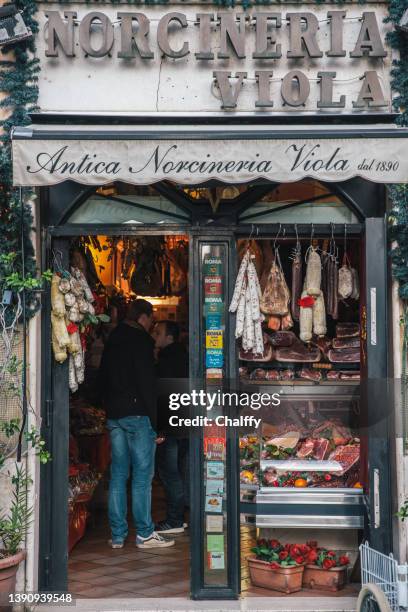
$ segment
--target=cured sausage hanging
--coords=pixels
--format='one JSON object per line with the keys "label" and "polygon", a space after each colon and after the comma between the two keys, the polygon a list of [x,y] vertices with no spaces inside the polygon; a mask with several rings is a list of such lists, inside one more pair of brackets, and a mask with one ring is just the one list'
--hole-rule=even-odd
{"label": "cured sausage hanging", "polygon": [[229,309],[232,313],[237,312],[235,338],[242,338],[242,347],[244,351],[248,351],[256,355],[262,355],[264,351],[264,346],[262,328],[261,324],[264,319],[260,309],[260,305],[261,291],[258,278],[251,251],[248,247],[242,259]]}
{"label": "cured sausage hanging", "polygon": [[[348,256],[346,230],[344,245],[340,247],[343,265],[339,271],[339,249],[334,238],[334,225],[331,237],[320,241],[313,237],[313,227],[309,246],[302,258],[302,248],[295,225],[296,240],[292,245],[289,238],[279,243],[279,231],[272,245],[270,241],[254,241],[258,246],[256,253],[262,250],[264,265],[260,275],[260,283],[254,266],[253,241],[241,242],[240,251],[243,255],[229,311],[237,313],[236,336],[240,341],[239,358],[245,362],[240,369],[240,375],[251,380],[278,381],[307,380],[316,384],[324,380],[345,380],[343,371],[337,375],[341,363],[343,368],[350,368],[349,380],[359,380],[360,345],[359,340],[358,313],[359,283],[358,266],[352,267]],[[255,369],[250,362],[264,362]],[[338,320],[342,321],[336,329],[335,324]],[[290,280],[290,292],[286,278]],[[351,337],[352,332],[358,335]]]}

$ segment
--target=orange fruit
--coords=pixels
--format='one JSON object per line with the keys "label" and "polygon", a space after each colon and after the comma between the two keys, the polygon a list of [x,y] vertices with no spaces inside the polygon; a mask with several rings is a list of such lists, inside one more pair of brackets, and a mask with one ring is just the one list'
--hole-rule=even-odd
{"label": "orange fruit", "polygon": [[297,478],[294,483],[294,486],[297,487],[302,488],[307,487],[307,480],[302,478]]}
{"label": "orange fruit", "polygon": [[356,482],[353,486],[353,488],[357,488],[362,489],[363,487],[363,486],[360,482]]}

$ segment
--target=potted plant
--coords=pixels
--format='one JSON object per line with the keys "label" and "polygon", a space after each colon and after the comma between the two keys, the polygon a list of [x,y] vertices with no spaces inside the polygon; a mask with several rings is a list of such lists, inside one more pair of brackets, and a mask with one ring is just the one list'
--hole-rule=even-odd
{"label": "potted plant", "polygon": [[302,552],[302,546],[295,544],[288,544],[282,545],[278,540],[274,539],[269,540],[263,539],[259,539],[256,546],[251,549],[255,556],[247,558],[248,561],[251,581],[253,585],[274,590],[288,594],[301,590],[302,586],[302,577],[304,569],[305,558]]}
{"label": "potted plant", "polygon": [[[20,408],[23,417],[6,420],[0,419],[0,470],[11,482],[11,498],[4,499],[0,511],[0,593],[12,593],[15,589],[16,574],[19,565],[26,555],[24,548],[25,539],[33,511],[27,504],[27,494],[32,482],[21,460],[25,455],[21,452],[24,439],[35,451],[41,463],[47,463],[50,459],[50,454],[45,448],[45,444],[35,427],[25,428],[31,408],[26,396],[25,383],[25,363],[17,357],[16,348],[18,341],[25,342],[26,336],[26,322],[36,311],[38,304],[36,293],[42,290],[43,284],[51,279],[48,271],[37,278],[30,273],[22,274],[17,252],[0,255],[0,335],[2,342],[0,353],[0,394],[5,401],[10,400]],[[8,461],[16,457],[15,469],[4,472]]]}
{"label": "potted plant", "polygon": [[27,507],[26,492],[31,480],[27,476],[23,467],[17,465],[15,474],[10,477],[14,488],[12,495],[12,499],[9,511],[0,515],[0,538],[1,542],[0,555],[0,593],[12,593],[15,589],[16,575],[20,562],[25,559],[26,553],[21,548],[24,541],[32,513],[32,509]]}
{"label": "potted plant", "polygon": [[[32,509],[27,504],[27,491],[32,482],[25,469],[21,463],[16,462],[14,472],[6,474],[11,479],[12,489],[11,500],[8,510],[0,509],[0,593],[12,593],[15,588],[16,574],[20,563],[24,560],[26,553],[22,547],[31,521]],[[35,449],[41,463],[47,463],[51,458],[50,454],[45,448],[45,443],[35,429],[31,428],[25,435],[26,441]],[[13,438],[14,434],[19,431],[21,426],[18,419],[14,419],[0,423],[0,432],[7,438]],[[0,454],[0,471],[4,466],[7,455],[5,451],[7,445],[3,445]]]}
{"label": "potted plant", "polygon": [[343,589],[347,581],[347,567],[350,561],[347,555],[339,555],[334,551],[323,548],[318,548],[316,542],[309,542],[308,545],[310,549],[306,556],[306,564],[303,576],[303,587],[310,588],[321,590],[336,591]]}

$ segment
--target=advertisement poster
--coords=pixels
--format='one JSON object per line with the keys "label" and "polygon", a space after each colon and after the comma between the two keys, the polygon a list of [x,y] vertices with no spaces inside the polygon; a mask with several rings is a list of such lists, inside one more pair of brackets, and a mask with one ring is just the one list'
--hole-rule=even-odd
{"label": "advertisement poster", "polygon": [[204,259],[203,270],[204,275],[210,275],[208,276],[216,275],[220,275],[222,272],[223,260],[219,257],[210,257]]}
{"label": "advertisement poster", "polygon": [[222,368],[224,364],[224,360],[223,349],[206,349],[206,368]]}
{"label": "advertisement poster", "polygon": [[209,533],[219,533],[223,532],[223,516],[221,515],[217,515],[207,514],[206,517],[206,532]]}
{"label": "advertisement poster", "polygon": [[224,490],[224,480],[221,480],[215,479],[213,480],[207,480],[206,483],[206,494],[209,495],[222,495]]}
{"label": "advertisement poster", "polygon": [[225,460],[225,445],[224,440],[208,439],[206,442],[206,446],[205,451],[207,459],[212,461],[217,460],[221,461]]}
{"label": "advertisement poster", "polygon": [[222,511],[222,505],[223,499],[221,495],[206,495],[205,508],[205,512],[217,513],[221,513]]}
{"label": "advertisement poster", "polygon": [[222,295],[222,276],[206,276],[204,279],[204,289],[205,295]]}
{"label": "advertisement poster", "polygon": [[222,325],[222,314],[220,313],[210,313],[206,315],[206,329],[211,330],[216,329],[220,329]]}
{"label": "advertisement poster", "polygon": [[206,349],[223,349],[223,330],[206,330]]}
{"label": "advertisement poster", "polygon": [[224,312],[224,303],[221,297],[207,296],[205,297],[204,312],[204,316],[207,317],[214,314],[222,316]]}
{"label": "advertisement poster", "polygon": [[208,555],[208,565],[209,569],[213,569],[214,570],[216,569],[221,570],[225,569],[225,557],[224,552],[209,552]]}
{"label": "advertisement poster", "polygon": [[224,479],[225,469],[225,465],[223,462],[219,461],[208,461],[207,464],[207,479]]}
{"label": "advertisement poster", "polygon": [[221,535],[207,535],[207,551],[210,552],[224,552],[224,536],[223,534]]}

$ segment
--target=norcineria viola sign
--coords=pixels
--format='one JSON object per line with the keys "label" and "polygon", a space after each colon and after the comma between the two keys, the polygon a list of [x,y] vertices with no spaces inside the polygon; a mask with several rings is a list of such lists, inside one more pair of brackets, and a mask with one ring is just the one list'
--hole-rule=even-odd
{"label": "norcineria viola sign", "polygon": [[14,185],[26,186],[52,185],[67,180],[73,180],[82,184],[97,185],[119,180],[136,184],[149,184],[164,180],[170,180],[180,184],[199,183],[215,178],[225,182],[245,182],[261,178],[284,182],[296,181],[308,177],[329,181],[341,181],[357,176],[373,181],[385,183],[408,182],[408,136],[400,137],[272,139],[237,138],[232,140],[211,139],[161,140],[150,139],[136,140],[29,140],[17,139],[13,141]]}
{"label": "norcineria viola sign", "polygon": [[39,105],[43,112],[124,113],[189,112],[200,115],[224,112],[262,113],[289,112],[350,113],[393,111],[390,78],[393,56],[386,37],[392,25],[383,21],[387,14],[387,4],[333,3],[299,5],[295,3],[263,6],[259,4],[245,11],[241,8],[217,10],[202,3],[180,2],[176,4],[130,6],[114,3],[71,2],[62,8],[60,3],[40,3],[37,15],[40,32],[37,42],[37,54],[41,69],[39,80]]}

